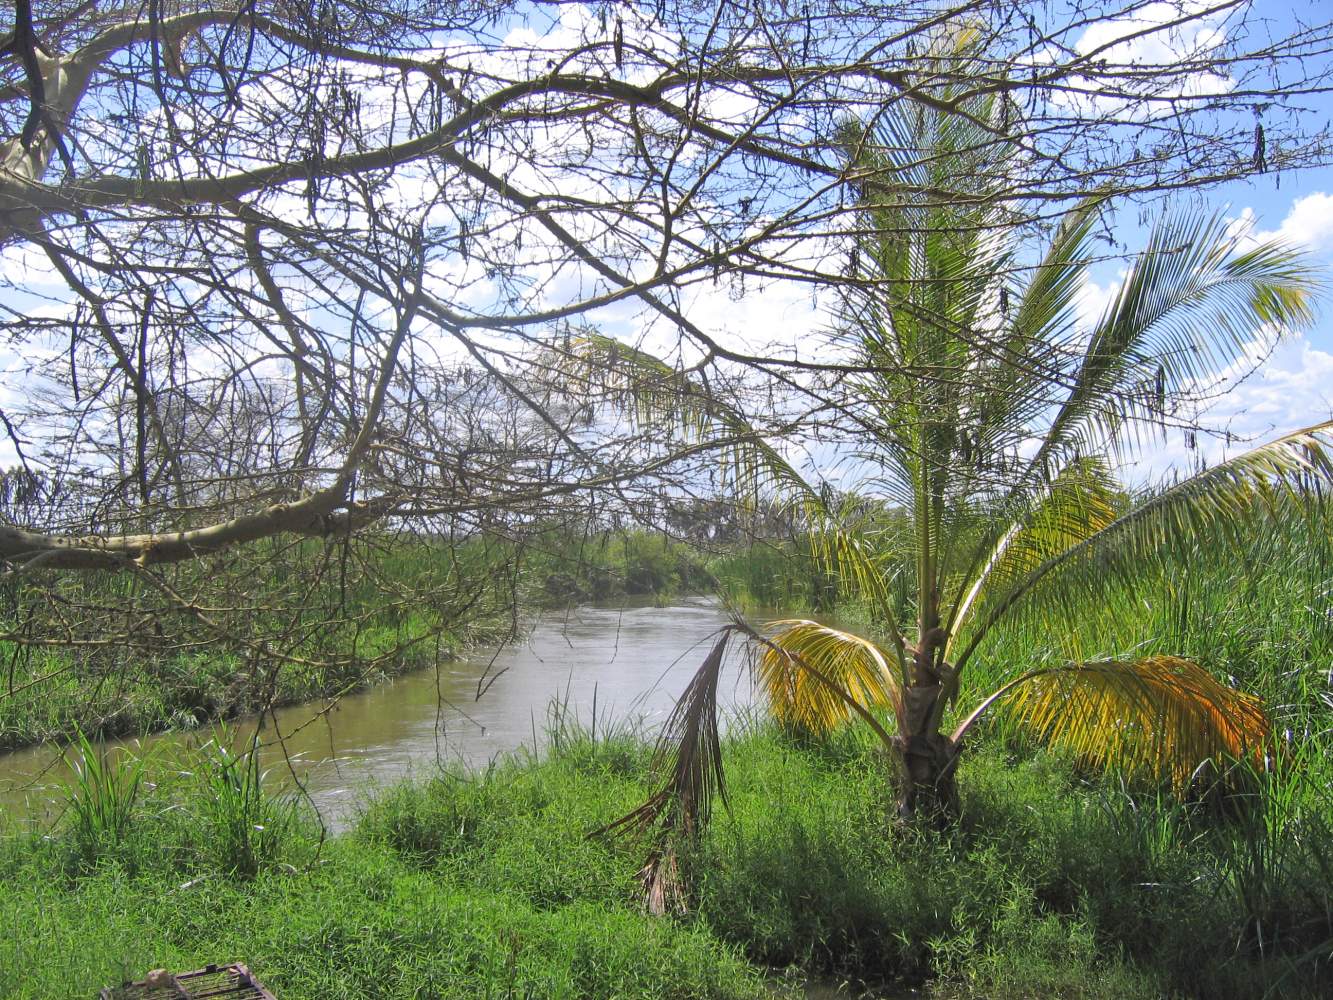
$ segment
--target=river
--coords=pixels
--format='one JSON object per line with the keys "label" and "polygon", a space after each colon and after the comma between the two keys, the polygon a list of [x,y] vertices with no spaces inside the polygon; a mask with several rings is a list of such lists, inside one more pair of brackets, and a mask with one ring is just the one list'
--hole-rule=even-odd
{"label": "river", "polygon": [[[524,748],[542,749],[553,711],[605,733],[607,726],[631,724],[650,732],[659,728],[729,616],[717,600],[691,597],[668,607],[633,605],[581,607],[542,617],[520,643],[474,653],[332,701],[321,699],[281,708],[263,722],[261,760],[275,784],[299,782],[331,834],[349,827],[360,806],[378,788],[412,776],[425,776],[444,764],[480,768],[502,754]],[[63,783],[68,776],[59,749],[45,745],[0,755],[0,809],[10,816],[49,825],[63,808]],[[212,738],[208,728],[111,743],[170,761],[172,751]],[[754,703],[747,673],[734,669],[725,673],[719,699],[725,712],[736,713]],[[804,987],[809,1000],[842,1000],[862,994],[845,984],[817,979]],[[238,744],[253,735],[255,719],[233,725]],[[910,991],[891,994],[897,999],[917,996]]]}
{"label": "river", "polygon": [[[635,723],[649,729],[658,727],[706,654],[711,639],[728,618],[720,603],[708,598],[688,598],[666,608],[640,605],[581,607],[541,618],[522,642],[443,663],[332,701],[324,699],[289,706],[264,719],[262,762],[276,782],[298,780],[331,833],[345,828],[355,817],[358,805],[378,787],[449,764],[477,767],[510,750],[543,745],[550,712],[563,711],[587,726]],[[45,745],[0,755],[0,808],[10,815],[48,822],[62,809],[61,786],[67,774],[58,749]],[[132,753],[151,747],[153,754],[210,738],[208,728],[200,731],[168,733],[129,743]],[[732,710],[750,704],[753,694],[742,671],[733,670],[724,677],[720,700]],[[240,739],[253,732],[254,720],[235,725]]]}

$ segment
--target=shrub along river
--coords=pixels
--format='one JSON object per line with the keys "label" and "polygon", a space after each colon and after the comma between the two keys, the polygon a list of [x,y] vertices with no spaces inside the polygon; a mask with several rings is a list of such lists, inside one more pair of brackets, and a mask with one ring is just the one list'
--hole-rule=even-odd
{"label": "shrub along river", "polygon": [[[335,700],[321,699],[282,708],[264,719],[262,762],[276,783],[299,781],[331,832],[347,827],[366,793],[414,774],[424,774],[441,763],[462,763],[475,768],[510,750],[544,745],[550,726],[562,716],[592,726],[640,724],[649,732],[658,727],[706,654],[711,637],[728,619],[722,606],[710,598],[691,598],[668,607],[624,605],[576,608],[543,617],[521,642],[453,660]],[[0,755],[0,808],[11,814],[49,821],[63,808],[62,786],[68,775],[59,748],[45,745]],[[133,752],[148,751],[169,758],[171,746],[198,743],[214,735],[207,728],[162,734],[140,741],[122,741]],[[753,700],[748,678],[738,670],[727,674],[720,696],[724,704],[741,708]],[[233,726],[236,741],[249,739],[255,720]]]}

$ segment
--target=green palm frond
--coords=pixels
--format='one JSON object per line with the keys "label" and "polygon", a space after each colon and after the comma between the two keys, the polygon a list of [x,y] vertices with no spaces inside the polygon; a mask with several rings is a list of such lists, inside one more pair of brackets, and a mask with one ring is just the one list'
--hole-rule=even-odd
{"label": "green palm frond", "polygon": [[958,742],[983,714],[992,710],[1021,725],[1040,740],[1065,749],[1098,766],[1116,768],[1134,777],[1168,783],[1181,792],[1210,764],[1219,774],[1232,762],[1247,761],[1262,769],[1270,745],[1272,725],[1260,699],[1220,683],[1195,662],[1171,656],[1155,656],[1135,661],[1098,661],[1033,671],[1009,683],[983,702],[955,731],[953,738]]}
{"label": "green palm frond", "polygon": [[1080,318],[1079,300],[1091,258],[1090,245],[1101,202],[1094,197],[1066,214],[1039,263],[1028,272],[1027,280],[1005,289],[1007,298],[1016,303],[993,344],[984,351],[978,379],[981,394],[969,393],[969,432],[974,450],[986,455],[1011,442],[1016,429],[1025,428],[1050,405],[1051,383],[1061,378],[1060,355],[1074,339]]}
{"label": "green palm frond", "polygon": [[674,368],[660,358],[605,335],[588,331],[575,338],[562,352],[556,367],[568,392],[591,395],[635,421],[640,430],[665,427],[684,435],[690,442],[715,444],[723,458],[723,471],[736,493],[758,497],[766,493],[817,495],[794,468],[764,441],[744,414],[711,388],[704,377]]}
{"label": "green palm frond", "polygon": [[979,565],[963,577],[960,589],[966,588],[950,615],[950,632],[955,633],[963,627],[977,607],[983,607],[991,594],[1002,594],[1034,573],[1040,566],[1109,527],[1124,511],[1124,495],[1103,459],[1087,457],[1068,463],[1020,516],[990,545]]}
{"label": "green palm frond", "polygon": [[1018,296],[1012,324],[1015,333],[1025,338],[1028,343],[1017,346],[1026,353],[1063,341],[1072,330],[1078,319],[1078,298],[1090,259],[1091,236],[1100,214],[1101,199],[1091,197],[1066,214],[1062,219],[1040,262],[1036,265]]}
{"label": "green palm frond", "polygon": [[1225,218],[1171,215],[1161,221],[1088,339],[1073,385],[1048,428],[1032,466],[1036,468],[1062,449],[1075,448],[1085,453],[1117,445],[1120,429],[1161,419],[1163,404],[1249,354],[1257,341],[1271,343],[1286,332],[1308,326],[1313,319],[1313,297],[1321,286],[1304,253],[1279,241],[1269,241],[1242,252],[1240,235],[1230,232]]}
{"label": "green palm frond", "polygon": [[772,633],[763,647],[755,667],[757,681],[777,719],[820,733],[859,715],[848,701],[867,709],[889,707],[901,725],[902,713],[902,661],[892,653],[857,635],[809,620],[784,620],[768,623]]}
{"label": "green palm frond", "polygon": [[884,623],[900,653],[906,643],[894,619],[888,589],[890,578],[852,519],[835,508],[824,491],[814,486],[758,432],[749,419],[734,405],[718,397],[703,380],[678,370],[656,357],[605,335],[589,332],[572,341],[557,364],[575,387],[595,387],[603,399],[611,398],[618,408],[643,424],[671,424],[698,445],[714,444],[721,456],[720,472],[733,493],[757,503],[762,500],[797,511],[807,528],[816,562],[826,571],[853,582],[860,592],[879,609]]}
{"label": "green palm frond", "polygon": [[1212,544],[1242,545],[1259,519],[1288,511],[1326,517],[1333,484],[1333,424],[1332,420],[1286,435],[1198,473],[1136,505],[1078,543],[1049,558],[1006,590],[994,589],[981,622],[971,630],[967,646],[956,662],[960,670],[992,627],[1020,601],[1059,604],[1116,582],[1132,587],[1144,579],[1144,568],[1180,552],[1181,547],[1205,538]]}
{"label": "green palm frond", "polygon": [[878,610],[898,657],[903,655],[905,641],[896,624],[891,590],[897,568],[886,564],[885,557],[863,533],[860,524],[849,523],[819,503],[803,505],[802,511],[809,527],[809,535],[816,564],[825,571],[852,584],[862,597]]}

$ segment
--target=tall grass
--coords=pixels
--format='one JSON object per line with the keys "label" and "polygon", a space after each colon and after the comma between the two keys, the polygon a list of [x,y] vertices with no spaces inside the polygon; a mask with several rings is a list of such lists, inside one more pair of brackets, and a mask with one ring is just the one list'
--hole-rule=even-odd
{"label": "tall grass", "polygon": [[767,609],[815,610],[824,596],[819,585],[821,578],[808,554],[793,545],[764,542],[756,542],[716,556],[709,563],[709,569],[717,579],[719,588],[732,604],[747,611],[761,611]]}
{"label": "tall grass", "polygon": [[1333,541],[1326,528],[1302,518],[1261,523],[1242,548],[1204,540],[1176,554],[1169,565],[1147,569],[1135,588],[1112,582],[1101,593],[1083,595],[1057,612],[1022,607],[988,638],[974,659],[967,682],[981,691],[1016,670],[1055,661],[1166,653],[1188,656],[1237,684],[1264,696],[1273,708],[1282,728],[1297,732],[1327,730],[1333,722],[1333,687],[1328,664],[1333,660]]}
{"label": "tall grass", "polygon": [[[65,997],[159,965],[190,966],[224,955],[245,959],[285,998],[347,996],[761,997],[760,967],[776,965],[864,980],[929,985],[938,997],[1252,1000],[1260,996],[1318,997],[1332,985],[1322,944],[1333,936],[1320,902],[1333,894],[1333,879],[1318,860],[1328,852],[1320,761],[1291,761],[1314,769],[1307,787],[1275,789],[1299,801],[1254,810],[1277,797],[1191,805],[1084,775],[1068,760],[1037,750],[1017,757],[999,740],[976,746],[960,771],[963,823],[944,833],[895,826],[886,766],[875,743],[853,728],[812,741],[757,722],[732,727],[727,737],[729,802],[702,841],[681,859],[693,889],[688,917],[658,921],[641,913],[635,896],[642,845],[586,836],[639,800],[652,785],[649,741],[624,727],[582,728],[565,712],[544,757],[525,750],[477,773],[452,771],[379,793],[353,832],[326,845],[318,864],[283,865],[302,835],[299,821],[265,859],[249,834],[272,828],[252,805],[265,784],[248,755],[217,739],[177,783],[143,784],[123,837],[141,846],[133,872],[113,857],[52,880],[60,839],[0,838],[0,921],[30,932],[0,936],[0,968],[32,969],[12,996]],[[1257,932],[1258,909],[1284,921]],[[1242,871],[1237,860],[1256,848],[1260,855]],[[204,821],[219,809],[226,822]]]}
{"label": "tall grass", "polygon": [[267,790],[268,773],[260,768],[257,730],[247,749],[238,752],[232,748],[230,734],[223,728],[194,753],[201,793],[190,798],[192,812],[205,833],[204,844],[212,866],[232,877],[253,878],[262,870],[278,861],[299,823],[299,799],[275,796]]}
{"label": "tall grass", "polygon": [[143,787],[148,758],[146,754],[134,755],[124,748],[110,750],[89,740],[82,730],[78,730],[73,754],[68,748],[62,757],[71,774],[64,784],[64,794],[74,846],[80,861],[91,864],[106,852],[115,850],[124,843]]}
{"label": "tall grass", "polygon": [[97,988],[160,966],[186,969],[223,956],[246,961],[283,1000],[341,997],[519,997],[711,1000],[765,1000],[764,977],[703,925],[653,920],[634,903],[632,850],[585,837],[591,823],[639,795],[647,747],[637,742],[633,762],[608,763],[602,752],[627,745],[622,737],[580,740],[571,725],[564,747],[577,756],[539,762],[530,756],[503,761],[479,777],[456,773],[386,793],[358,832],[328,843],[317,864],[261,864],[253,878],[238,878],[233,858],[204,846],[217,830],[200,819],[221,807],[236,821],[257,818],[245,805],[261,774],[223,738],[206,746],[206,760],[186,760],[192,773],[151,789],[132,812],[126,836],[153,846],[132,872],[113,860],[66,876],[60,866],[59,832],[52,838],[0,837],[0,925],[26,930],[0,936],[0,995],[24,999],[96,994]]}
{"label": "tall grass", "polygon": [[[380,793],[353,833],[328,845],[318,865],[288,864],[306,832],[299,815],[286,819],[254,757],[217,738],[178,786],[135,784],[116,836],[141,848],[133,873],[95,838],[103,859],[52,885],[50,842],[17,837],[0,847],[0,923],[33,931],[0,937],[0,968],[35,969],[14,995],[33,998],[88,993],[125,971],[204,962],[223,952],[247,958],[284,997],[378,996],[739,997],[763,995],[758,966],[790,966],[860,979],[926,985],[939,998],[1317,998],[1333,994],[1333,704],[1327,665],[1333,661],[1333,543],[1298,524],[1259,531],[1244,554],[1203,547],[1133,591],[1114,586],[1066,617],[1019,615],[987,642],[970,681],[979,689],[1043,661],[1145,652],[1183,653],[1269,699],[1286,749],[1271,768],[1250,774],[1234,793],[1191,802],[1090,772],[996,723],[969,749],[959,774],[963,821],[951,831],[902,830],[892,823],[888,770],[873,741],[851,728],[814,741],[759,724],[733,727],[728,738],[729,807],[682,863],[690,878],[692,913],[678,921],[651,921],[638,912],[634,890],[642,847],[585,836],[642,799],[651,786],[649,741],[626,726],[586,725],[557,709],[545,757],[526,751],[472,774],[456,771]],[[126,802],[133,760],[116,758],[121,778],[89,780],[111,802]],[[734,567],[756,585],[782,586],[780,562]],[[79,842],[74,807],[51,843]]]}
{"label": "tall grass", "polygon": [[1236,951],[1259,955],[1300,953],[1333,939],[1333,836],[1333,793],[1330,789],[1329,747],[1305,740],[1286,748],[1269,769],[1249,768],[1249,790],[1232,796],[1226,804],[1228,814],[1213,832],[1221,864],[1217,886],[1221,904],[1245,915],[1235,940]]}

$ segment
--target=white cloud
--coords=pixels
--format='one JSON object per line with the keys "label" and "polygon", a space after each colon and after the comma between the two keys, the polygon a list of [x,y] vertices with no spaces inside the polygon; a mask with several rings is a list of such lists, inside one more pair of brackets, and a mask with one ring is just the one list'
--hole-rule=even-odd
{"label": "white cloud", "polygon": [[[1333,415],[1333,353],[1317,348],[1304,335],[1291,339],[1277,349],[1267,363],[1250,378],[1242,382],[1205,415],[1205,420],[1216,421],[1242,440],[1241,448]],[[1228,449],[1224,441],[1220,452],[1234,454],[1238,449],[1234,444]]]}
{"label": "white cloud", "polygon": [[[1295,200],[1290,210],[1277,231],[1254,232],[1254,237],[1259,240],[1275,237],[1319,251],[1333,250],[1333,196],[1323,192],[1315,192]],[[1254,214],[1248,207],[1242,214],[1242,218],[1254,219]]]}
{"label": "white cloud", "polygon": [[1183,431],[1170,430],[1164,442],[1160,437],[1146,442],[1141,454],[1125,471],[1130,479],[1155,480],[1174,471],[1189,472],[1202,461],[1211,465],[1279,436],[1333,416],[1333,353],[1317,348],[1305,335],[1288,338],[1252,376],[1243,380],[1199,415],[1199,422],[1211,431],[1197,433],[1193,450],[1187,447]]}
{"label": "white cloud", "polygon": [[[1176,113],[1170,102],[1183,97],[1217,96],[1230,92],[1236,84],[1232,77],[1211,69],[1180,71],[1183,65],[1204,65],[1226,41],[1225,12],[1207,13],[1209,4],[1200,0],[1183,2],[1154,2],[1143,5],[1124,16],[1094,21],[1073,44],[1080,57],[1090,57],[1091,71],[1085,76],[1068,78],[1065,89],[1057,89],[1051,97],[1054,104],[1086,114],[1101,114],[1145,122],[1160,113]],[[1037,55],[1036,63],[1059,62],[1064,58],[1054,49]],[[1124,79],[1125,67],[1131,67],[1143,74],[1141,81],[1129,82]],[[1103,93],[1108,84],[1118,92],[1117,97]]]}
{"label": "white cloud", "polygon": [[[1148,3],[1127,16],[1095,21],[1079,38],[1075,48],[1084,57],[1095,53],[1099,59],[1135,65],[1172,65],[1188,58],[1203,58],[1225,42],[1226,34],[1217,15],[1206,15],[1208,4],[1196,1],[1184,4],[1165,2]],[[1185,17],[1196,18],[1177,24]]]}
{"label": "white cloud", "polygon": [[1085,275],[1076,297],[1076,306],[1081,327],[1089,331],[1101,318],[1114,297],[1125,275],[1123,271],[1118,277],[1104,285],[1099,284]]}
{"label": "white cloud", "polygon": [[47,255],[35,243],[13,242],[0,248],[0,280],[6,286],[32,291],[63,286],[63,282]]}

